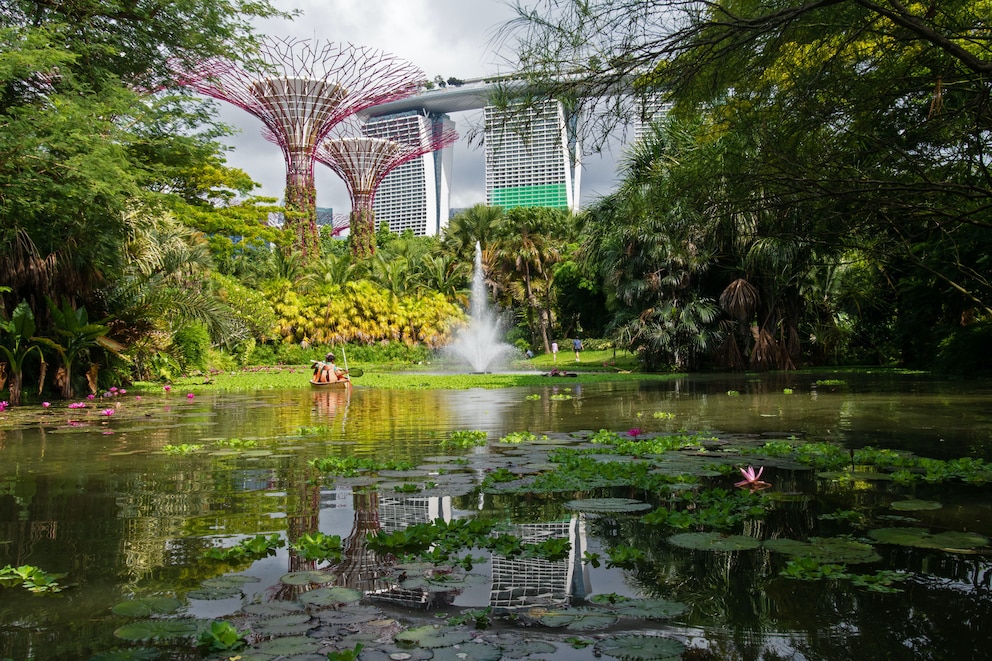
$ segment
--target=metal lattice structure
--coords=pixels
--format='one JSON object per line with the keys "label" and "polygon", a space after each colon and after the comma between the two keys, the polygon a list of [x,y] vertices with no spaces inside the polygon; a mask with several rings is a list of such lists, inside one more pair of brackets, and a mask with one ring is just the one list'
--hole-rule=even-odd
{"label": "metal lattice structure", "polygon": [[267,37],[262,40],[259,55],[262,66],[255,68],[224,58],[215,58],[202,63],[195,73],[183,72],[179,77],[181,83],[207,96],[228,102],[250,113],[263,122],[265,134],[282,148],[287,170],[285,201],[289,225],[295,230],[297,245],[305,258],[317,254],[316,197],[314,181],[315,151],[324,138],[343,120],[369,107],[411,96],[426,81],[424,72],[410,63],[378,50],[341,43]]}
{"label": "metal lattice structure", "polygon": [[423,116],[410,115],[407,121],[398,121],[394,118],[375,118],[364,121],[352,120],[342,123],[317,148],[316,159],[336,172],[343,180],[348,190],[352,205],[350,227],[352,252],[357,257],[364,258],[371,257],[375,250],[375,216],[373,206],[375,194],[383,179],[396,167],[432,152],[438,151],[454,143],[459,136],[452,127],[438,124]]}

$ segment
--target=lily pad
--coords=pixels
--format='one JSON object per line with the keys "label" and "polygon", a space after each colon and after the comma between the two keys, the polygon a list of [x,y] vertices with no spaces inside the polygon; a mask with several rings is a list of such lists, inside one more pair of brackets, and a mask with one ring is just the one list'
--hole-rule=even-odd
{"label": "lily pad", "polygon": [[186,592],[187,599],[204,600],[219,600],[240,597],[242,593],[241,587],[210,587]]}
{"label": "lily pad", "polygon": [[812,538],[807,542],[784,538],[765,540],[764,546],[773,552],[780,553],[793,557],[809,558],[823,563],[856,564],[877,562],[882,558],[870,544],[845,538]]}
{"label": "lily pad", "polygon": [[298,635],[303,635],[311,629],[317,626],[317,622],[313,621],[310,615],[306,613],[295,613],[270,618],[260,621],[257,626],[257,632],[262,634],[275,636]]}
{"label": "lily pad", "polygon": [[150,617],[156,615],[163,615],[175,613],[182,608],[182,601],[169,597],[143,597],[115,604],[112,608],[113,613],[128,617]]}
{"label": "lily pad", "polygon": [[353,588],[337,587],[320,588],[306,592],[299,597],[299,601],[307,605],[318,606],[334,606],[342,604],[354,603],[360,601],[362,597],[362,592]]}
{"label": "lily pad", "polygon": [[674,639],[657,636],[629,634],[613,637],[598,642],[595,647],[596,651],[601,654],[623,660],[640,661],[676,661],[681,658],[686,649],[685,645]]}
{"label": "lily pad", "polygon": [[272,601],[270,602],[250,604],[243,607],[242,611],[247,614],[262,616],[277,616],[286,614],[289,612],[301,612],[304,607],[295,602],[283,601]]}
{"label": "lily pad", "polygon": [[276,638],[260,643],[254,646],[254,651],[265,654],[282,655],[292,655],[316,653],[322,645],[322,641],[317,640],[300,635],[295,636]]}
{"label": "lily pad", "polygon": [[470,642],[433,650],[432,661],[500,661],[503,657],[502,650],[498,647],[478,642]]}
{"label": "lily pad", "polygon": [[160,649],[146,648],[129,648],[112,650],[94,655],[88,661],[153,661],[160,657]]}
{"label": "lily pad", "polygon": [[668,538],[669,543],[681,548],[696,550],[719,551],[732,551],[749,550],[757,548],[761,545],[761,541],[755,538],[741,535],[725,535],[715,532],[694,532],[677,534]]}
{"label": "lily pad", "polygon": [[249,583],[255,583],[261,581],[258,577],[241,574],[230,574],[206,579],[201,582],[201,586],[212,588],[221,588],[240,587]]}
{"label": "lily pad", "polygon": [[333,581],[336,577],[332,573],[316,570],[312,571],[300,571],[288,573],[280,577],[280,582],[284,584],[291,585],[325,584]]}
{"label": "lily pad", "polygon": [[949,531],[938,533],[932,533],[922,528],[882,528],[869,531],[869,536],[881,543],[921,548],[942,549],[972,549],[988,545],[989,539],[976,533]]}
{"label": "lily pad", "polygon": [[676,617],[685,612],[688,606],[683,603],[657,598],[650,598],[646,599],[631,599],[622,601],[614,605],[613,609],[620,615],[625,617],[651,619],[666,619]]}
{"label": "lily pad", "polygon": [[599,513],[614,513],[644,511],[653,508],[650,504],[634,499],[624,498],[588,498],[590,499],[574,500],[565,503],[565,506],[570,509],[584,512]]}
{"label": "lily pad", "polygon": [[923,511],[940,509],[942,505],[940,502],[915,499],[908,499],[906,500],[891,502],[890,509],[901,511]]}
{"label": "lily pad", "polygon": [[154,619],[135,622],[120,627],[114,631],[115,637],[125,640],[138,641],[164,641],[189,638],[196,634],[199,628],[198,621],[186,619]]}
{"label": "lily pad", "polygon": [[574,609],[548,610],[536,609],[527,613],[542,625],[553,628],[565,628],[575,631],[583,631],[603,629],[613,625],[617,622],[617,616],[613,613],[604,610],[576,608]]}
{"label": "lily pad", "polygon": [[432,625],[425,625],[398,633],[394,639],[400,643],[415,645],[425,648],[440,648],[470,642],[473,636],[469,631],[444,627],[436,627]]}

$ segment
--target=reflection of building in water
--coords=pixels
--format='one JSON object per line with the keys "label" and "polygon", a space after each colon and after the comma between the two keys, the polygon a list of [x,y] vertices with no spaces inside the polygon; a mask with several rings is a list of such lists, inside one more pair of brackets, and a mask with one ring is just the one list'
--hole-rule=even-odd
{"label": "reflection of building in water", "polygon": [[[380,528],[384,532],[393,532],[404,529],[412,525],[430,523],[440,518],[447,522],[452,520],[451,497],[387,497],[383,496],[380,500],[378,511]],[[455,591],[439,592],[423,588],[407,589],[395,582],[369,594],[377,600],[415,608],[429,608],[435,605],[451,603],[456,593]]]}
{"label": "reflection of building in water", "polygon": [[569,540],[571,546],[568,558],[556,561],[540,559],[513,559],[494,554],[492,561],[493,579],[489,603],[497,613],[539,606],[552,606],[559,607],[567,604],[571,596],[584,597],[590,592],[588,572],[581,559],[587,547],[585,521],[575,514],[568,521],[528,524],[521,524],[510,529],[509,533],[521,538],[524,543],[539,543],[549,539],[561,538]]}
{"label": "reflection of building in water", "polygon": [[443,497],[415,497],[403,498],[382,496],[379,502],[379,518],[381,529],[385,532],[392,532],[404,529],[412,525],[424,523],[430,523],[441,517],[446,522],[450,522],[452,518],[451,498],[447,496]]}

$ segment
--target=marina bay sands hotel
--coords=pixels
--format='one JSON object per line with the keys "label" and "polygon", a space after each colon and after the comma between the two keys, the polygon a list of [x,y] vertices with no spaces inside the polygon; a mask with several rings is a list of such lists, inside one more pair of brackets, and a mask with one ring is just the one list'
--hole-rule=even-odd
{"label": "marina bay sands hotel", "polygon": [[[495,107],[489,102],[493,86],[484,79],[475,79],[425,91],[411,97],[371,108],[366,130],[373,137],[401,134],[418,135],[423,131],[437,130],[454,125],[448,113],[484,110],[485,183],[487,205],[500,207],[535,206],[577,210],[580,198],[581,148],[577,135],[577,117],[566,112],[561,102],[549,100],[536,104]],[[437,235],[446,226],[449,214],[450,178],[453,158],[451,146],[397,167],[385,178],[376,193],[374,208],[377,222],[388,223],[391,232],[410,230],[417,235]]]}

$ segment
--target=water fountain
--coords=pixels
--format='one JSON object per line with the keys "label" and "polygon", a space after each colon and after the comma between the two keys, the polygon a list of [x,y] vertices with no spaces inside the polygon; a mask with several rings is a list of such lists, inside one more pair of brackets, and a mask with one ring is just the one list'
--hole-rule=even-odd
{"label": "water fountain", "polygon": [[502,341],[503,329],[498,316],[489,304],[484,280],[481,245],[477,242],[475,248],[475,258],[470,296],[469,325],[457,333],[455,341],[449,346],[449,351],[454,355],[470,365],[474,372],[483,373],[510,356],[514,350],[512,346]]}

